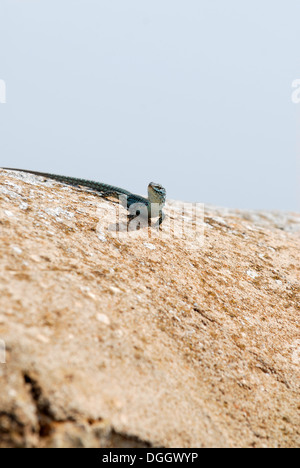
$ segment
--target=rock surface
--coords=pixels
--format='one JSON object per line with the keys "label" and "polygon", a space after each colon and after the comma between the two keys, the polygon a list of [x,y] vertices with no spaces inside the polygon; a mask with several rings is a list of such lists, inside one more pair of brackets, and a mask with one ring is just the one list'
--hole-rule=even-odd
{"label": "rock surface", "polygon": [[125,212],[120,208],[119,232],[114,232],[116,205],[84,191],[32,176],[0,170],[0,291],[0,447],[296,447],[300,445],[300,332],[300,267],[299,262],[300,234],[300,215],[293,214],[234,211],[208,206],[195,224],[192,218],[192,205],[187,205],[185,214],[179,202],[169,202],[166,210],[168,217],[162,231],[145,228],[122,233]]}

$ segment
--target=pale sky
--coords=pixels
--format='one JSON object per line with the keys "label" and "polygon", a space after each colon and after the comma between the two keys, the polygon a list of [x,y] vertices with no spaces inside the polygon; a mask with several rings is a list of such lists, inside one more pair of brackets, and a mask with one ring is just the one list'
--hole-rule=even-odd
{"label": "pale sky", "polygon": [[166,186],[168,198],[200,202],[236,208],[300,210],[300,103],[292,103],[293,81],[300,78],[300,0],[253,0],[249,1],[231,0],[0,0],[0,78],[6,84],[6,103],[0,103],[0,166],[20,167],[88,178],[120,186],[137,193],[145,194],[148,181],[158,182]]}

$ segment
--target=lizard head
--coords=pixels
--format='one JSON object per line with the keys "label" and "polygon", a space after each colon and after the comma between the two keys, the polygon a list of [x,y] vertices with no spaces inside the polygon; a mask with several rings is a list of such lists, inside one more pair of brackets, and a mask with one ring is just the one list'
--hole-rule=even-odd
{"label": "lizard head", "polygon": [[162,207],[165,203],[166,199],[166,192],[165,188],[161,185],[157,183],[151,182],[148,186],[148,198],[149,202],[153,204],[154,203],[158,204]]}

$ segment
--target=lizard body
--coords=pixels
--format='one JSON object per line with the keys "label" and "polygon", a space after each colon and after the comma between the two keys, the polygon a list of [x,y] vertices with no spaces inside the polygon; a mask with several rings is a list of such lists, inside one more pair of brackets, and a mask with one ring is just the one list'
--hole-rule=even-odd
{"label": "lizard body", "polygon": [[149,183],[148,188],[148,198],[143,197],[116,186],[90,180],[42,172],[12,168],[1,168],[5,170],[21,172],[27,173],[47,178],[69,185],[76,187],[80,187],[80,186],[88,188],[100,194],[102,198],[114,197],[118,199],[118,201],[130,211],[130,207],[135,204],[138,209],[139,205],[147,207],[148,218],[150,219],[155,217],[159,217],[159,224],[161,224],[164,218],[164,215],[162,210],[166,199],[166,191],[161,185],[153,182]]}

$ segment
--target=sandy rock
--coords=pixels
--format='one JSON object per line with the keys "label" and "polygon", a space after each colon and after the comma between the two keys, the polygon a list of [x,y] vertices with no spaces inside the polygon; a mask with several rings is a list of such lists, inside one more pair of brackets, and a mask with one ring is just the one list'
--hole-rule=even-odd
{"label": "sandy rock", "polygon": [[296,447],[300,445],[300,335],[299,331],[300,309],[300,216],[295,213],[246,212],[208,206],[194,219],[192,206],[169,201],[162,232],[155,229],[126,230],[126,217],[123,209],[90,193],[36,177],[0,170],[0,386],[0,447]]}

